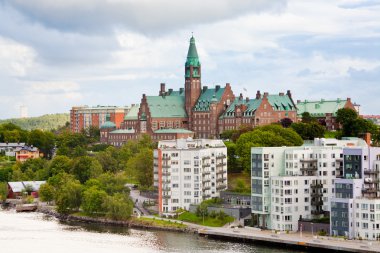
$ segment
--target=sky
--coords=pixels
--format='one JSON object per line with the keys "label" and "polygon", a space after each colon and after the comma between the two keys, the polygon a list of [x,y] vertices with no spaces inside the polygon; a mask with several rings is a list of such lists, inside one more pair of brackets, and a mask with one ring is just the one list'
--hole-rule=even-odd
{"label": "sky", "polygon": [[380,0],[207,0],[177,1],[167,0],[16,0],[10,1],[0,0],[0,119],[19,117],[21,104],[27,106],[30,117],[46,114],[68,112],[73,105],[108,105],[123,106],[141,102],[142,93],[158,96],[159,84],[165,82],[167,88],[179,89],[184,86],[184,65],[191,35],[194,34],[202,68],[202,85],[215,86],[230,83],[236,96],[242,93],[244,97],[254,97],[257,91],[275,93],[291,90],[294,100],[311,100],[348,98],[361,105],[361,114],[380,114]]}

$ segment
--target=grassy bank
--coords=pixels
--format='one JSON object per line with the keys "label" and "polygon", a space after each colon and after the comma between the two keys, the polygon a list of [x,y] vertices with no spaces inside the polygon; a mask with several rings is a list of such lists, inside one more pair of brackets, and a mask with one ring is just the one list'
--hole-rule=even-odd
{"label": "grassy bank", "polygon": [[223,219],[221,219],[217,217],[213,218],[208,216],[204,217],[205,218],[196,216],[196,214],[189,212],[185,212],[178,216],[178,220],[179,220],[196,224],[201,225],[212,227],[221,227],[230,222],[234,222],[234,218],[230,216],[223,217]]}

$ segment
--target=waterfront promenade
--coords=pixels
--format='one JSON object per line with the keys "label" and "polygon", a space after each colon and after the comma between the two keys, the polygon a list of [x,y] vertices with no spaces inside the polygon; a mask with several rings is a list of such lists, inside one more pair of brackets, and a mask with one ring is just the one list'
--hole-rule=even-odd
{"label": "waterfront promenade", "polygon": [[245,241],[247,242],[252,241],[257,241],[274,244],[278,244],[278,246],[287,245],[302,249],[328,249],[334,251],[350,252],[367,253],[380,252],[380,242],[376,241],[356,240],[346,240],[338,238],[314,236],[309,233],[302,233],[302,237],[300,233],[280,234],[276,234],[271,231],[265,230],[262,231],[251,228],[214,228],[207,227],[198,230],[199,235],[215,238]]}

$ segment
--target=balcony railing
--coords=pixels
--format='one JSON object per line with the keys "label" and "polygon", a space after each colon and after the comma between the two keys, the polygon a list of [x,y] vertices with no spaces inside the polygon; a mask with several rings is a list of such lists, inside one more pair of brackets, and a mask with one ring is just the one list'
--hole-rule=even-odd
{"label": "balcony railing", "polygon": [[323,194],[319,192],[312,192],[311,195],[313,197],[317,197],[318,198],[323,196]]}
{"label": "balcony railing", "polygon": [[216,158],[221,159],[226,158],[226,155],[224,154],[218,154],[217,153]]}
{"label": "balcony railing", "polygon": [[167,161],[171,159],[170,156],[163,156],[162,159],[163,160]]}
{"label": "balcony railing", "polygon": [[319,200],[313,200],[315,201],[311,201],[311,204],[315,206],[322,206],[323,205],[323,201]]}
{"label": "balcony railing", "polygon": [[304,168],[300,168],[301,171],[316,171],[319,169],[316,167],[308,167]]}
{"label": "balcony railing", "polygon": [[216,172],[217,176],[219,174],[223,174],[227,173],[227,170],[217,170]]}
{"label": "balcony railing", "polygon": [[201,158],[203,159],[202,160],[210,159],[210,156],[205,156]]}
{"label": "balcony railing", "polygon": [[165,176],[169,176],[172,174],[168,171],[162,171],[162,175]]}
{"label": "balcony railing", "polygon": [[317,159],[315,158],[308,158],[310,159],[306,158],[302,158],[301,160],[300,158],[300,162],[305,162],[312,163],[317,162]]}
{"label": "balcony railing", "polygon": [[210,167],[210,164],[209,163],[206,163],[202,164],[202,167]]}
{"label": "balcony railing", "polygon": [[165,199],[170,199],[172,197],[169,195],[163,195],[162,198]]}
{"label": "balcony railing", "polygon": [[170,168],[170,165],[168,164],[162,164],[162,168]]}
{"label": "balcony railing", "polygon": [[218,190],[222,190],[227,188],[227,185],[225,184],[221,184],[217,185],[216,189]]}
{"label": "balcony railing", "polygon": [[203,189],[203,191],[206,191],[211,189],[211,187],[209,186],[204,186]]}
{"label": "balcony railing", "polygon": [[162,183],[165,184],[170,184],[171,182],[171,180],[167,179],[165,180],[163,180]]}
{"label": "balcony railing", "polygon": [[205,178],[201,180],[203,181],[201,182],[206,183],[211,181],[211,179],[209,178]]}
{"label": "balcony railing", "polygon": [[212,173],[211,172],[207,170],[208,171],[202,171],[203,176],[204,175],[208,175]]}
{"label": "balcony railing", "polygon": [[323,188],[323,184],[312,184],[310,185],[312,189],[319,189]]}
{"label": "balcony railing", "polygon": [[224,162],[220,163],[219,163],[215,166],[218,167],[222,167],[228,165]]}
{"label": "balcony railing", "polygon": [[162,191],[167,191],[165,192],[171,191],[171,188],[169,187],[166,187],[162,188]]}
{"label": "balcony railing", "polygon": [[221,178],[217,178],[216,181],[218,182],[222,182],[226,180],[226,178],[222,177]]}
{"label": "balcony railing", "polygon": [[313,210],[312,209],[311,214],[315,215],[319,215],[324,214],[324,211],[322,210]]}
{"label": "balcony railing", "polygon": [[366,189],[362,189],[362,193],[376,193],[377,191],[377,189],[373,188],[364,188]]}
{"label": "balcony railing", "polygon": [[364,174],[370,175],[373,174],[371,175],[375,174],[379,173],[373,170],[364,170]]}

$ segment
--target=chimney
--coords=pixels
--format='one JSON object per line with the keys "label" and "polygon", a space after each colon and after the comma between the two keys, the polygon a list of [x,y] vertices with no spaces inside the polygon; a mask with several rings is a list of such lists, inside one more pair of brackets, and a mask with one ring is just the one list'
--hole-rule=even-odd
{"label": "chimney", "polygon": [[230,83],[226,83],[226,87],[230,87]]}
{"label": "chimney", "polygon": [[264,97],[268,97],[269,93],[268,92],[264,92],[263,98]]}
{"label": "chimney", "polygon": [[301,100],[297,100],[297,104],[301,103]]}
{"label": "chimney", "polygon": [[261,98],[261,94],[259,90],[258,90],[256,94],[256,99],[260,99]]}
{"label": "chimney", "polygon": [[371,133],[367,132],[366,134],[365,132],[364,139],[368,146],[371,146]]}
{"label": "chimney", "polygon": [[292,96],[290,89],[289,91],[288,89],[286,94],[291,98]]}
{"label": "chimney", "polygon": [[180,88],[179,90],[181,95],[184,91],[184,88]]}
{"label": "chimney", "polygon": [[173,89],[168,89],[169,96],[173,91]]}
{"label": "chimney", "polygon": [[160,86],[160,90],[159,95],[163,95],[165,92],[165,83],[161,83]]}
{"label": "chimney", "polygon": [[203,86],[203,88],[202,92],[204,93],[208,88],[207,86]]}
{"label": "chimney", "polygon": [[284,94],[285,93],[281,92],[280,91],[279,96],[284,96]]}
{"label": "chimney", "polygon": [[215,88],[216,93],[220,88],[220,85],[216,85]]}
{"label": "chimney", "polygon": [[243,99],[243,95],[244,94],[240,93],[239,98],[239,100],[242,100]]}
{"label": "chimney", "polygon": [[246,101],[248,104],[249,100],[249,97],[246,97]]}
{"label": "chimney", "polygon": [[347,100],[347,102],[351,102],[351,98],[348,97]]}

